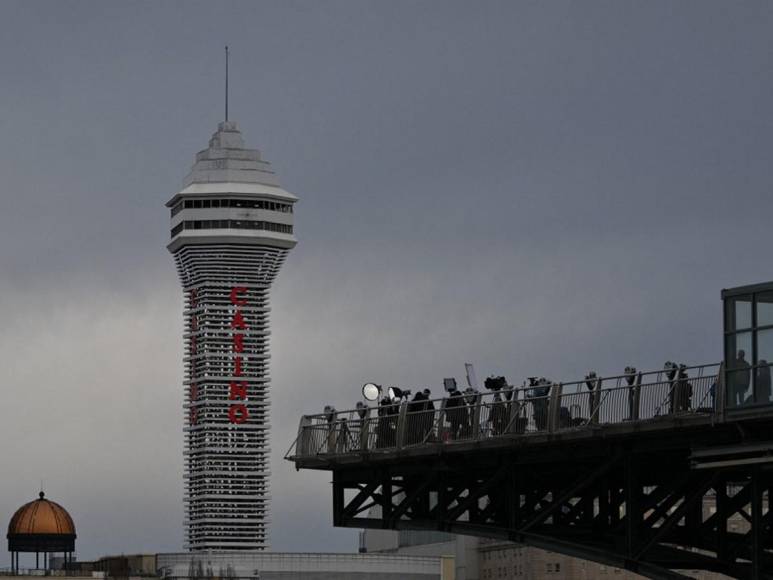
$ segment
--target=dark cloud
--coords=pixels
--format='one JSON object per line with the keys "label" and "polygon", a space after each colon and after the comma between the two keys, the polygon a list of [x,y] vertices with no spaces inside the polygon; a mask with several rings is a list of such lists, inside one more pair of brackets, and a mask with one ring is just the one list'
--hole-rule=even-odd
{"label": "dark cloud", "polygon": [[42,477],[53,497],[71,508],[79,525],[79,555],[178,549],[182,538],[181,300],[167,244],[168,216],[165,204],[222,116],[222,45],[232,45],[232,112],[250,145],[260,147],[288,189],[301,197],[296,216],[299,242],[273,291],[273,544],[277,550],[355,550],[355,531],[331,529],[329,474],[298,474],[281,457],[292,440],[300,413],[355,403],[361,382],[371,379],[438,390],[442,376],[462,376],[463,362],[475,362],[480,375],[501,371],[517,383],[531,373],[569,380],[589,370],[616,372],[628,364],[659,367],[666,358],[701,364],[721,356],[719,288],[772,278],[765,257],[773,178],[773,82],[770,74],[773,10],[769,2],[352,2],[5,2],[0,23],[0,169],[3,185],[0,218],[0,341],[6,400],[0,411],[0,449],[12,476],[0,479],[0,515],[33,496]]}

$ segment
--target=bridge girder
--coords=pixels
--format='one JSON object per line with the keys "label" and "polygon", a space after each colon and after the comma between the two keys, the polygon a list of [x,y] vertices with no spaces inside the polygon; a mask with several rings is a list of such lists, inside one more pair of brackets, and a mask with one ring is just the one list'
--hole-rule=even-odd
{"label": "bridge girder", "polygon": [[[670,437],[635,444],[625,440],[599,441],[570,448],[566,446],[437,455],[416,460],[378,462],[332,467],[334,525],[357,528],[434,530],[507,540],[626,569],[651,578],[687,578],[674,570],[702,569],[740,578],[773,578],[773,503],[773,473],[765,463],[695,469],[690,459],[690,444]],[[748,532],[731,530],[731,519],[747,521]],[[379,507],[377,518],[370,510]]]}

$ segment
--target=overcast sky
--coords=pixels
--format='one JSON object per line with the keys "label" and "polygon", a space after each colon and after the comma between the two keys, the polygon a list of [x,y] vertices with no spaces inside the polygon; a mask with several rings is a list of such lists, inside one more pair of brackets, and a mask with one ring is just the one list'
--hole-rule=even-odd
{"label": "overcast sky", "polygon": [[668,359],[698,365],[721,357],[720,288],[773,279],[770,255],[773,178],[773,3],[766,1],[506,1],[46,2],[0,2],[0,267],[0,524],[43,487],[75,517],[79,557],[182,548],[182,295],[166,245],[169,235],[168,201],[223,116],[223,44],[232,46],[231,117],[278,172],[284,187],[300,197],[295,216],[298,241],[272,290],[272,545],[282,551],[355,551],[356,531],[332,528],[330,474],[298,472],[281,458],[292,442],[300,413],[353,405],[365,380],[441,391],[443,376],[463,377],[464,362],[474,362],[479,376],[500,372],[517,384],[530,374],[566,381],[588,372],[617,373],[627,365],[658,369]]}

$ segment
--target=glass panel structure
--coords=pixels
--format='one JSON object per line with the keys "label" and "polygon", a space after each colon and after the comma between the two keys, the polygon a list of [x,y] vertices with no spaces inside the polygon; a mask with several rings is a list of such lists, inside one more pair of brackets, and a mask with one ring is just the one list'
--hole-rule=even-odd
{"label": "glass panel structure", "polygon": [[771,393],[771,370],[768,364],[773,363],[773,282],[730,289],[723,291],[725,331],[724,336],[726,401],[728,408],[743,408],[752,406],[773,404],[773,393]]}
{"label": "glass panel structure", "polygon": [[757,307],[757,326],[773,326],[773,291],[770,292],[762,292],[757,295],[756,305]]}

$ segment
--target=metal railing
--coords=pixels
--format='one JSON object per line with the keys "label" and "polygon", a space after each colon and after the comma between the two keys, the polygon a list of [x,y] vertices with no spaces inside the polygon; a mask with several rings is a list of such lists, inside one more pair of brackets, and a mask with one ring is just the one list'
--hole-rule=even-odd
{"label": "metal railing", "polygon": [[104,577],[104,573],[99,571],[95,577],[93,572],[85,572],[81,570],[52,569],[34,568],[21,568],[16,570],[11,567],[0,567],[0,576],[22,576],[55,577],[91,577],[96,579]]}
{"label": "metal railing", "polygon": [[652,421],[660,418],[718,413],[721,370],[719,363],[682,368],[675,371],[663,370],[605,377],[594,377],[574,382],[512,388],[491,392],[465,393],[461,396],[423,401],[404,401],[345,411],[302,416],[297,438],[286,455],[287,459],[294,459],[388,451],[433,445],[451,445],[455,443],[592,428],[637,421]]}

